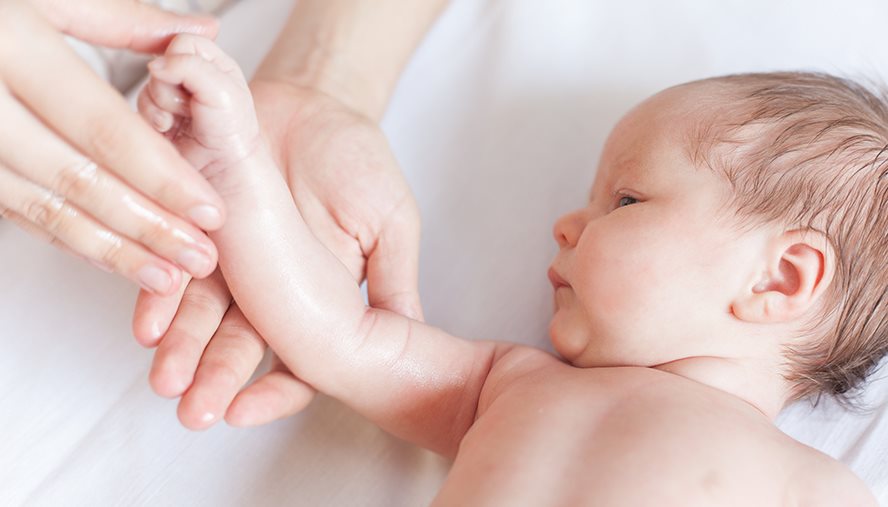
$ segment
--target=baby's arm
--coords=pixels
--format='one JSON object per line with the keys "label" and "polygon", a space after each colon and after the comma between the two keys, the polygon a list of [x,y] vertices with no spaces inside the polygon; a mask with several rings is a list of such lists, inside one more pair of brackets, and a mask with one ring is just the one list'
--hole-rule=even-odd
{"label": "baby's arm", "polygon": [[295,207],[284,182],[268,156],[260,153],[212,181],[222,191],[230,217],[224,228],[211,236],[221,252],[221,267],[234,296],[245,315],[294,374],[321,391],[342,400],[390,432],[441,453],[453,455],[463,435],[473,421],[479,395],[495,352],[494,345],[458,339],[434,328],[387,311],[367,308],[357,285],[345,267],[312,236]]}
{"label": "baby's arm", "polygon": [[[186,90],[192,107],[183,114],[190,115],[182,143],[195,152],[186,154],[204,173],[226,202],[229,218],[224,227],[211,235],[220,251],[220,265],[239,307],[281,359],[300,378],[326,393],[344,401],[391,433],[452,457],[466,431],[473,422],[480,392],[495,356],[510,345],[462,340],[431,327],[390,312],[367,308],[350,272],[311,234],[296,208],[285,182],[262,141],[252,142],[254,120],[249,92],[240,87],[235,75],[214,65],[227,60],[210,41],[196,38],[197,51],[165,58],[163,69],[152,68],[153,79]],[[141,100],[142,110],[167,109],[149,98]],[[235,118],[245,132],[234,136],[227,117]],[[239,146],[240,153],[227,154],[225,145]],[[247,120],[240,110],[246,108],[251,112]],[[212,141],[225,136],[224,144]]]}

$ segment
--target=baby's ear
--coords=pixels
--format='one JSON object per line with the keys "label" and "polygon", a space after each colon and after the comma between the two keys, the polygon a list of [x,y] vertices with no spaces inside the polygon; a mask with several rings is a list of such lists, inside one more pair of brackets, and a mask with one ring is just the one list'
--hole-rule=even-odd
{"label": "baby's ear", "polygon": [[753,277],[750,287],[732,302],[732,313],[741,320],[756,323],[782,323],[794,321],[808,313],[831,284],[834,275],[836,256],[831,244],[824,234],[810,230],[796,230],[783,233],[768,242],[764,253],[765,270]]}

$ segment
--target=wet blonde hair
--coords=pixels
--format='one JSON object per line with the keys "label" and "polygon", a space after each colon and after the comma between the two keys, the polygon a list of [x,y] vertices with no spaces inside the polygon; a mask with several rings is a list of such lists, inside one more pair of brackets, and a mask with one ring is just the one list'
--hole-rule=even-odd
{"label": "wet blonde hair", "polygon": [[697,83],[717,87],[719,100],[701,122],[690,145],[694,161],[724,174],[733,190],[729,207],[742,221],[778,223],[788,228],[818,231],[826,236],[835,251],[836,272],[819,314],[804,331],[805,339],[785,350],[786,378],[794,385],[793,399],[826,392],[848,402],[851,394],[870,374],[888,350],[888,96],[884,89],[821,73],[784,72],[734,75],[705,80]]}

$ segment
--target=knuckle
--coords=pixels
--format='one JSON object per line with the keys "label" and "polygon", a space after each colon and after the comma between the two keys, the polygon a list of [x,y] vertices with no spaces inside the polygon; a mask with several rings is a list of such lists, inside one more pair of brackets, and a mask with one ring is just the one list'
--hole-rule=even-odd
{"label": "knuckle", "polygon": [[167,367],[174,365],[179,365],[187,362],[192,364],[191,369],[192,373],[196,366],[197,360],[203,352],[204,346],[207,341],[206,337],[202,337],[195,333],[194,329],[187,327],[183,327],[177,322],[175,322],[168,333],[169,341],[169,346],[165,349],[165,353],[160,364]]}
{"label": "knuckle", "polygon": [[157,245],[171,240],[173,234],[171,228],[166,220],[160,219],[150,219],[140,226],[136,233],[136,240],[145,245]]}
{"label": "knuckle", "polygon": [[108,115],[99,115],[98,117],[87,122],[87,131],[89,135],[88,145],[91,152],[89,155],[93,158],[101,162],[113,161],[117,160],[126,154],[126,137],[127,133],[119,121],[115,121],[108,118]]}
{"label": "knuckle", "polygon": [[236,369],[228,362],[215,360],[217,361],[208,362],[202,365],[203,373],[210,383],[219,386],[223,386],[231,388],[236,388],[240,386],[242,377]]}
{"label": "knuckle", "polygon": [[103,235],[105,240],[99,248],[99,254],[96,259],[115,270],[122,264],[124,253],[123,244],[119,237],[109,232]]}
{"label": "knuckle", "polygon": [[[239,311],[229,311],[224,321],[220,327],[220,331],[236,340],[237,344],[248,344],[261,339],[255,329]],[[237,306],[231,309],[237,310]]]}
{"label": "knuckle", "polygon": [[181,306],[183,310],[187,309],[187,311],[210,316],[218,323],[222,320],[223,305],[220,300],[208,292],[198,291],[186,291],[182,299]]}
{"label": "knuckle", "polygon": [[252,326],[246,322],[226,322],[224,325],[224,333],[231,338],[240,346],[252,347],[259,344],[259,338],[258,334]]}
{"label": "knuckle", "polygon": [[234,107],[235,100],[230,90],[226,90],[220,89],[215,94],[215,101],[219,107],[224,109],[229,110]]}
{"label": "knuckle", "polygon": [[51,190],[56,194],[78,201],[88,200],[95,196],[95,190],[98,185],[98,168],[94,162],[87,160],[81,160],[71,165],[64,167],[57,173],[51,186]]}
{"label": "knuckle", "polygon": [[58,237],[52,236],[48,238],[48,243],[52,246],[61,249],[65,248],[65,245]]}
{"label": "knuckle", "polygon": [[158,175],[159,179],[155,182],[153,190],[148,195],[163,203],[176,202],[181,196],[183,192],[183,188],[180,183],[176,183],[164,177],[162,178]]}
{"label": "knuckle", "polygon": [[24,216],[39,227],[53,233],[59,233],[64,232],[66,225],[65,201],[60,197],[47,192],[44,196],[32,200],[26,204],[24,211]]}

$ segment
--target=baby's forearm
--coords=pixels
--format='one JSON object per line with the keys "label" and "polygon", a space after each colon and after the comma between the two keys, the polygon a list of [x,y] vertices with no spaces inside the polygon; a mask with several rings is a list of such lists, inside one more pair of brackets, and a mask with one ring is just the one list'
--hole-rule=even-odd
{"label": "baby's forearm", "polygon": [[229,217],[224,228],[210,235],[220,250],[220,265],[238,306],[279,357],[299,377],[325,393],[342,400],[384,428],[405,439],[452,457],[462,436],[473,421],[478,398],[495,350],[494,344],[461,340],[431,327],[396,314],[366,307],[357,284],[345,267],[314,236],[303,221],[282,178],[268,155],[260,154],[210,179],[227,203]]}
{"label": "baby's forearm", "polygon": [[[313,364],[325,362],[319,358],[329,357],[332,347],[351,351],[365,313],[365,306],[355,282],[337,259],[315,239],[297,211],[287,186],[269,155],[262,149],[258,154],[210,178],[211,182],[225,199],[229,217],[223,229],[210,234],[222,254],[220,266],[235,298],[244,313],[288,366],[310,370]],[[303,366],[301,358],[313,358]]]}

